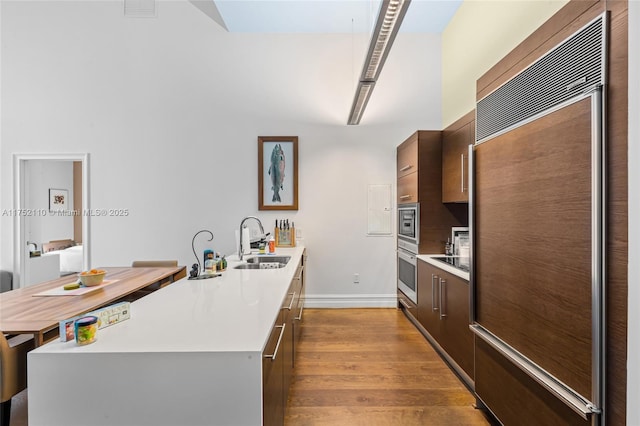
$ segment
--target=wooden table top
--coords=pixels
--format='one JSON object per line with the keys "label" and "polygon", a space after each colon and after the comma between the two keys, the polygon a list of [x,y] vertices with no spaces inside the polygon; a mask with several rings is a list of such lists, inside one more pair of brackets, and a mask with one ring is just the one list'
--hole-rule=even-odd
{"label": "wooden table top", "polygon": [[114,302],[129,294],[170,277],[176,280],[186,276],[186,269],[183,265],[178,267],[108,267],[96,268],[107,270],[105,280],[118,280],[97,290],[83,295],[71,296],[33,296],[46,290],[60,287],[77,279],[75,275],[63,277],[28,287],[0,293],[0,331],[6,334],[34,334],[38,343],[42,343],[42,337],[44,333],[58,327],[59,321],[86,313]]}

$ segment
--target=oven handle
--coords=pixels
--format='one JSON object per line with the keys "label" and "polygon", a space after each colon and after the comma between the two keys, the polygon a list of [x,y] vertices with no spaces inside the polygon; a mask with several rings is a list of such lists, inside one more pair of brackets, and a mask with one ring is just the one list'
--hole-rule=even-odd
{"label": "oven handle", "polygon": [[416,256],[399,248],[398,249],[397,251],[399,259],[401,259],[410,263],[413,265],[416,265]]}

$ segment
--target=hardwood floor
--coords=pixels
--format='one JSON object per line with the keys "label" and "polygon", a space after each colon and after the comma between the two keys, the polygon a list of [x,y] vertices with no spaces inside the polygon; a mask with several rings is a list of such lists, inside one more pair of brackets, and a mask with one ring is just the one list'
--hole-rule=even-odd
{"label": "hardwood floor", "polygon": [[293,381],[284,426],[315,425],[339,425],[396,426],[427,425],[435,426],[492,425],[482,411],[474,408],[475,398],[399,309],[305,309],[302,336],[297,355]]}

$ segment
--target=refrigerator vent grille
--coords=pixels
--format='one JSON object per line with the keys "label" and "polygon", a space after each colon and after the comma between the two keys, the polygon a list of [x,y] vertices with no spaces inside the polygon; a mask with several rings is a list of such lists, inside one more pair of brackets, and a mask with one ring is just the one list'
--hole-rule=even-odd
{"label": "refrigerator vent grille", "polygon": [[604,84],[605,54],[605,14],[557,46],[503,85],[479,101],[476,108],[476,142],[485,138],[499,132],[582,93],[589,88]]}

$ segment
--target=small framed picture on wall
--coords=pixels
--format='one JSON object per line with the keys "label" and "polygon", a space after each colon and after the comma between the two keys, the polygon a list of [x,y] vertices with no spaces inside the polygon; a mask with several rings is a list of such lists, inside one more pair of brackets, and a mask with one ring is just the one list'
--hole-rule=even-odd
{"label": "small framed picture on wall", "polygon": [[49,188],[49,210],[53,212],[54,211],[68,211],[68,190],[62,189],[57,189]]}

